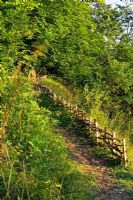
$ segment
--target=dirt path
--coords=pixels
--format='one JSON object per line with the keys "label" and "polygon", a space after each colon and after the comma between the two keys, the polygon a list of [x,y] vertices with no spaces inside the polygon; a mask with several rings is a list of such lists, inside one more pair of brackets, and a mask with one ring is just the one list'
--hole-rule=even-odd
{"label": "dirt path", "polygon": [[86,173],[88,173],[94,175],[96,178],[96,182],[98,186],[99,190],[97,193],[97,196],[102,200],[133,200],[133,198],[132,197],[128,197],[125,192],[126,192],[124,188],[117,188],[114,183],[115,179],[111,175],[111,168],[107,167],[106,165],[106,161],[99,159],[94,158],[94,157],[91,152],[90,147],[86,142],[86,139],[79,137],[72,135],[73,134],[69,131],[62,129],[64,128],[58,127],[57,126],[56,131],[61,133],[64,138],[69,151],[70,151],[73,160],[81,164],[81,168],[83,168],[83,172]]}

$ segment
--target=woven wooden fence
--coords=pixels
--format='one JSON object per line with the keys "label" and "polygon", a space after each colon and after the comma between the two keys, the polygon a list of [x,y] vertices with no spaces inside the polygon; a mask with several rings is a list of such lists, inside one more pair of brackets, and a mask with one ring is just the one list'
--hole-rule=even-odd
{"label": "woven wooden fence", "polygon": [[37,89],[40,90],[40,93],[47,93],[54,102],[58,105],[62,105],[68,110],[75,115],[76,119],[77,118],[86,125],[93,134],[97,145],[101,144],[102,143],[108,147],[113,155],[116,157],[126,165],[127,163],[127,156],[126,143],[125,139],[118,139],[116,136],[115,132],[111,133],[108,130],[106,126],[104,129],[100,128],[96,119],[92,120],[92,118],[87,118],[87,113],[83,110],[78,108],[78,107],[71,104],[67,102],[60,97],[57,97],[55,93],[49,88],[47,86],[43,86],[38,83],[39,84],[36,84]]}

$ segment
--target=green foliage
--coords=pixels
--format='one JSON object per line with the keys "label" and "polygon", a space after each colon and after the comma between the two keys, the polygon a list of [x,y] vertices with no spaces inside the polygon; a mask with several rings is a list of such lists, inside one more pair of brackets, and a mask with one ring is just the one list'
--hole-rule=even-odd
{"label": "green foliage", "polygon": [[[61,80],[57,81],[59,80],[54,79],[54,77],[50,77],[52,78],[45,76],[43,77],[41,77],[40,83],[43,85],[45,85],[52,89],[58,97],[61,97],[68,102],[74,105],[78,102],[79,97],[78,92],[78,90],[74,91],[71,88],[68,88],[61,83]],[[69,87],[69,85],[67,86]]]}
{"label": "green foliage", "polygon": [[[133,98],[132,94],[133,80],[132,74],[133,54],[132,25],[131,21],[132,15],[131,9],[127,8],[123,8],[113,9],[100,1],[93,4],[84,2],[67,0],[56,1],[46,0],[29,0],[27,1],[19,0],[0,1],[0,54],[1,82],[0,87],[2,108],[0,113],[2,120],[2,162],[0,178],[0,188],[2,192],[2,196],[8,199],[63,199],[84,199],[91,198],[90,190],[86,191],[86,178],[80,174],[71,173],[72,168],[67,158],[67,152],[62,139],[58,134],[53,132],[53,127],[57,122],[50,116],[57,115],[56,119],[60,119],[63,124],[67,125],[71,122],[75,123],[77,130],[82,129],[78,123],[72,120],[69,113],[65,113],[57,112],[58,108],[52,108],[52,113],[46,109],[38,106],[37,93],[33,89],[31,84],[27,77],[29,67],[34,67],[39,72],[43,73],[43,70],[48,73],[53,74],[64,79],[71,88],[77,88],[73,91],[81,91],[82,95],[78,94],[74,97],[63,85],[51,79],[43,80],[43,81],[57,90],[58,94],[73,103],[78,102],[78,104],[84,106],[90,115],[97,118],[100,123],[104,126],[108,123],[112,129],[116,129],[122,136],[126,135],[130,144],[130,149],[132,149],[133,105]],[[67,183],[73,186],[74,194],[68,195],[70,192]],[[125,34],[125,23],[128,23],[127,31]],[[84,184],[82,192],[78,192]],[[46,100],[46,103],[51,103]]]}
{"label": "green foliage", "polygon": [[124,166],[115,167],[112,172],[115,177],[116,177],[116,181],[115,183],[118,189],[119,188],[124,188],[126,192],[129,196],[130,197],[132,198],[133,192],[133,165],[131,164],[129,164],[127,168],[122,167]]}
{"label": "green foliage", "polygon": [[[94,186],[91,182],[91,178],[89,179],[78,172],[75,166],[72,165],[68,158],[68,154],[63,140],[61,136],[53,131],[53,126],[57,123],[51,116],[51,112],[42,107],[40,108],[37,103],[37,95],[35,91],[33,91],[31,84],[23,74],[17,69],[10,74],[6,73],[6,70],[3,70],[1,89],[2,97],[2,136],[3,150],[1,170],[0,172],[1,180],[0,189],[1,187],[1,197],[9,199],[47,199],[73,199],[78,196],[79,199],[87,199],[88,195],[93,198],[91,192]],[[67,182],[72,184],[74,188],[67,188]],[[86,190],[87,184],[90,189]],[[68,181],[68,177],[71,177],[71,180]]]}
{"label": "green foliage", "polygon": [[[5,187],[3,192],[3,196],[9,197],[15,199],[22,198],[29,198],[29,196],[33,199],[37,198],[42,199],[41,197],[42,195],[45,200],[48,195],[46,190],[47,186],[47,181],[53,185],[53,192],[59,193],[58,187],[59,183],[58,181],[69,167],[66,161],[66,151],[60,137],[58,135],[52,134],[52,127],[55,122],[50,123],[50,112],[44,109],[40,109],[37,104],[35,100],[34,93],[31,88],[25,77],[21,73],[19,74],[5,77],[6,81],[5,87],[2,88],[2,92],[4,97],[2,100],[2,109],[3,113],[2,124],[4,144],[5,144],[2,162],[1,174]],[[58,157],[54,156],[58,154]],[[38,194],[38,189],[40,191]],[[2,81],[5,83],[5,80]]]}
{"label": "green foliage", "polygon": [[[103,127],[108,127],[108,130],[112,132],[115,131],[117,135],[117,137],[121,139],[121,138],[125,137],[126,139],[128,150],[128,157],[131,161],[132,159],[132,135],[131,128],[133,124],[131,123],[133,122],[132,118],[128,118],[128,114],[126,117],[126,114],[118,104],[114,103],[113,102],[109,96],[106,91],[103,91],[96,89],[89,91],[88,88],[87,83],[83,91],[80,96],[80,93],[78,94],[79,98],[76,103],[76,101],[76,99],[73,100],[73,96],[71,92],[64,86],[58,81],[53,80],[48,77],[42,81],[43,85],[44,83],[48,86],[58,95],[65,99],[70,96],[70,101],[69,102],[75,103],[79,106],[80,106],[85,110],[86,110],[88,117],[92,117],[93,119],[97,119],[97,121],[100,127],[105,128]],[[63,127],[72,128],[76,133],[80,135],[80,134],[84,135],[89,134],[89,132],[85,127],[81,125],[81,123],[77,120],[75,118],[71,113],[64,110],[62,106],[55,106],[48,96],[46,94],[45,99],[43,96],[42,101],[43,105],[50,109],[51,109],[54,118],[56,118],[60,122]],[[91,134],[89,142],[93,144],[93,142],[94,138],[91,138]],[[61,86],[62,90],[59,90]],[[105,154],[102,155],[106,155],[106,151]],[[122,122],[125,121],[125,123]],[[47,96],[47,101],[46,99]],[[103,148],[102,151],[103,152]]]}
{"label": "green foliage", "polygon": [[[120,136],[125,136],[130,139],[132,135],[133,110],[132,93],[133,80],[132,75],[132,53],[132,37],[125,33],[125,20],[131,19],[131,13],[124,11],[120,7],[113,9],[103,3],[98,2],[90,6],[92,4],[80,3],[77,1],[73,2],[67,1],[58,3],[58,5],[53,1],[50,6],[47,2],[46,20],[49,25],[49,39],[48,37],[49,43],[45,56],[40,64],[46,67],[47,73],[51,73],[66,80],[69,85],[80,88],[82,93],[84,86],[88,90],[87,94],[80,100],[82,105],[84,104],[87,110],[93,117],[98,119],[98,122],[103,126],[107,126],[109,123],[110,129],[116,130],[116,132],[120,132]],[[52,19],[50,14],[49,10],[52,10]],[[60,95],[65,96],[59,92]],[[62,7],[58,6],[62,4]],[[129,12],[131,10],[127,8]],[[71,95],[69,99],[71,100]]]}
{"label": "green foliage", "polygon": [[[98,199],[94,195],[97,189],[95,186],[94,181],[92,177],[88,175],[87,176],[82,173],[81,174],[78,170],[77,172],[73,172],[68,175],[64,181],[63,185],[65,189],[62,193],[64,193],[65,199],[67,200],[71,200],[75,199],[79,200],[83,199],[84,200],[90,199],[89,200],[95,199],[93,198]],[[77,192],[75,192],[75,187],[76,189]]]}

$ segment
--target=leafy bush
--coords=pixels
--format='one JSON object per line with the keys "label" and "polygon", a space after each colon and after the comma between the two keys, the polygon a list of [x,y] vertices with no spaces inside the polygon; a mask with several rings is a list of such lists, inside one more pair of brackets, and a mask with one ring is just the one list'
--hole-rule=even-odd
{"label": "leafy bush", "polygon": [[[80,183],[83,182],[86,187],[86,184],[91,184],[91,178],[86,183],[86,178],[79,173],[75,176],[71,178],[72,172],[77,169],[71,163],[68,158],[68,154],[62,137],[56,132],[54,132],[53,127],[57,122],[51,117],[52,113],[46,109],[38,106],[37,101],[38,92],[32,89],[32,85],[26,77],[17,69],[10,73],[5,69],[2,74],[1,90],[2,98],[2,163],[0,173],[1,181],[0,183],[1,195],[3,199],[15,199],[13,200],[24,199],[43,199],[47,200],[50,199],[55,200],[60,199],[68,199],[70,195],[70,199],[74,199],[76,195],[80,199],[87,199],[87,194],[93,196],[90,191],[91,187],[89,191],[85,188],[83,189]],[[73,186],[73,195],[71,195],[71,188],[67,189],[67,185],[71,182]],[[79,189],[83,190],[79,195]],[[68,182],[68,176],[70,177]]]}
{"label": "leafy bush", "polygon": [[[58,194],[60,187],[59,181],[65,173],[70,167],[67,161],[67,153],[62,140],[59,135],[53,133],[53,126],[55,123],[50,116],[50,112],[43,108],[39,108],[36,102],[36,98],[32,89],[26,78],[21,73],[17,75],[19,76],[14,75],[6,77],[6,83],[4,86],[5,80],[3,80],[3,88],[2,92],[4,97],[2,100],[3,116],[2,121],[3,136],[3,153],[1,175],[3,179],[3,183],[5,187],[3,192],[3,196],[12,198],[13,199],[22,198],[27,199],[31,197],[33,199],[37,198],[38,199],[45,199],[53,195],[52,192]],[[52,187],[51,191],[47,191],[47,187]]]}

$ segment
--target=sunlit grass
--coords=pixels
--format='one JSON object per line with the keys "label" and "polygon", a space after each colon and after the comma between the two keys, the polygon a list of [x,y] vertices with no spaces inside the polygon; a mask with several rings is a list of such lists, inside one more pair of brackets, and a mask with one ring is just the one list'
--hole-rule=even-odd
{"label": "sunlit grass", "polygon": [[67,100],[65,101],[74,105],[77,105],[79,99],[79,95],[73,91],[70,91],[70,89],[68,89],[61,83],[60,82],[49,77],[42,77],[41,79],[41,83],[44,85],[46,85],[54,91],[57,96],[63,98],[61,99]]}
{"label": "sunlit grass", "polygon": [[115,177],[115,183],[118,188],[125,188],[126,193],[130,196],[132,197],[133,195],[133,163],[130,163],[127,168],[120,166],[116,166],[118,167],[114,168],[112,172],[114,177]]}
{"label": "sunlit grass", "polygon": [[[100,127],[104,129],[104,127],[108,127],[108,131],[112,133],[112,132],[116,132],[116,137],[120,139],[125,138],[126,138],[127,144],[127,148],[128,158],[132,163],[133,161],[133,144],[129,144],[129,139],[128,135],[130,134],[122,134],[121,130],[119,126],[120,123],[118,123],[118,126],[113,124],[115,124],[115,119],[114,118],[111,122],[108,118],[104,112],[100,109],[99,102],[97,102],[95,106],[94,104],[90,110],[90,113],[86,113],[86,117],[90,118],[90,115],[94,121],[94,119],[96,119]],[[62,98],[63,99],[67,101],[65,102],[71,103],[73,106],[80,105],[80,96],[79,91],[74,91],[71,89],[62,84],[61,81],[56,80],[52,77],[47,77],[43,76],[40,81],[44,85],[46,85],[54,91],[57,96]],[[123,116],[119,115],[121,116],[117,116],[117,118],[119,117],[121,121],[122,120]],[[117,122],[118,120],[118,119],[116,120]],[[97,99],[99,99],[98,97]]]}

